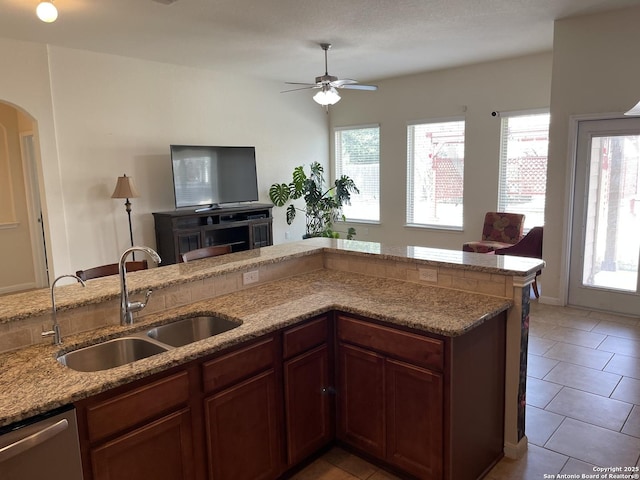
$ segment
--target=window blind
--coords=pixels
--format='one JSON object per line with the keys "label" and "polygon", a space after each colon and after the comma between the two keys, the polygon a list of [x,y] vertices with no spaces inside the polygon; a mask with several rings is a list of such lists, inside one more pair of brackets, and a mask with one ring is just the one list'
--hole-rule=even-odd
{"label": "window blind", "polygon": [[532,227],[544,225],[544,216],[546,189],[549,122],[550,118],[549,113],[537,113],[506,116],[501,117],[501,141],[498,196],[498,211],[525,214],[525,231],[529,231]]}
{"label": "window blind", "polygon": [[433,227],[458,229],[462,228],[463,220],[464,149],[465,145],[465,120],[453,120],[444,122],[412,124],[407,127],[407,224]]}
{"label": "window blind", "polygon": [[351,205],[343,206],[343,213],[348,220],[359,220],[376,222],[380,220],[379,193],[380,189],[379,160],[380,143],[379,138],[379,125],[368,125],[353,127],[340,127],[335,129],[335,168],[336,178],[346,175],[353,180],[360,193],[351,196]]}

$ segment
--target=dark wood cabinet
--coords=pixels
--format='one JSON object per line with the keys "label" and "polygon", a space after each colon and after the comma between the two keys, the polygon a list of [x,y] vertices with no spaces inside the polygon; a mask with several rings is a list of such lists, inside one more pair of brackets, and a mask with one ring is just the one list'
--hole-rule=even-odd
{"label": "dark wood cabinet", "polygon": [[391,359],[385,359],[386,460],[395,466],[420,478],[437,479],[442,478],[443,430],[443,378],[442,374]]}
{"label": "dark wood cabinet", "polygon": [[282,398],[280,378],[276,370],[279,364],[276,359],[279,339],[275,336],[269,336],[204,363],[202,369],[204,391],[214,393],[205,398],[204,403],[207,443],[207,463],[211,480],[263,480],[277,478],[283,470]]}
{"label": "dark wood cabinet", "polygon": [[81,402],[77,407],[83,457],[84,478],[88,480],[138,480],[144,478],[167,480],[191,480],[197,478],[194,458],[190,385],[188,372],[182,371],[129,388],[121,388]]}
{"label": "dark wood cabinet", "polygon": [[340,313],[323,315],[143,380],[89,398],[76,404],[85,480],[167,479],[174,480],[274,480],[294,469],[335,440],[374,461],[396,470],[400,477],[433,480],[474,480],[482,477],[502,457],[504,424],[505,314],[498,315],[459,337],[438,337]]}
{"label": "dark wood cabinet", "polygon": [[334,417],[333,376],[331,371],[330,346],[328,342],[329,320],[326,316],[287,330],[283,333],[283,353],[285,360],[283,365],[288,467],[294,466],[313,454],[332,441],[334,437]]}
{"label": "dark wood cabinet", "polygon": [[230,245],[233,251],[247,250],[272,245],[272,204],[249,204],[244,206],[232,207],[224,207],[202,212],[196,212],[192,210],[179,210],[153,213],[155,225],[157,250],[162,259],[163,265],[181,262],[181,255],[191,250],[216,245]]}
{"label": "dark wood cabinet", "polygon": [[338,437],[345,442],[408,473],[424,479],[441,479],[442,471],[443,431],[443,384],[442,374],[388,358],[381,354],[341,342],[339,348],[339,381]]}
{"label": "dark wood cabinet", "polygon": [[373,352],[341,343],[338,347],[338,376],[339,380],[337,393],[338,399],[338,423],[337,436],[342,440],[380,459],[385,459],[384,416],[384,357]]}
{"label": "dark wood cabinet", "polygon": [[503,437],[505,350],[505,315],[501,314],[461,336],[442,338],[424,335],[339,314],[337,318],[338,361],[336,368],[338,379],[338,438],[346,444],[416,478],[427,480],[473,480],[481,477],[502,457]]}
{"label": "dark wood cabinet", "polygon": [[94,480],[138,480],[143,479],[166,480],[186,480],[195,478],[192,448],[192,437],[190,411],[186,409],[161,418],[149,424],[92,449],[91,455]]}
{"label": "dark wood cabinet", "polygon": [[210,397],[205,400],[206,423],[210,478],[214,480],[264,480],[277,478],[282,469],[280,449],[281,437],[280,419],[276,377],[273,368]]}

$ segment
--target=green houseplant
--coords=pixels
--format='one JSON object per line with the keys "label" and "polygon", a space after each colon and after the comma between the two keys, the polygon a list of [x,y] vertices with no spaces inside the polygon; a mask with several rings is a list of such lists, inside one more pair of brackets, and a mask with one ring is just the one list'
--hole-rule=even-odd
{"label": "green houseplant", "polygon": [[[324,176],[323,166],[317,162],[313,162],[310,166],[310,172],[308,177],[302,165],[293,169],[292,180],[289,184],[283,183],[277,183],[270,186],[269,194],[271,201],[278,207],[284,206],[288,201],[303,198],[305,202],[305,209],[299,208],[292,203],[288,205],[286,213],[286,220],[289,225],[295,220],[297,210],[305,213],[306,219],[306,237],[325,237],[338,238],[341,233],[334,230],[334,223],[340,219],[345,220],[342,210],[342,205],[350,205],[351,193],[360,193],[352,179],[345,175],[336,180],[332,186],[327,187]],[[352,226],[346,233],[347,239],[352,239],[356,232]]]}

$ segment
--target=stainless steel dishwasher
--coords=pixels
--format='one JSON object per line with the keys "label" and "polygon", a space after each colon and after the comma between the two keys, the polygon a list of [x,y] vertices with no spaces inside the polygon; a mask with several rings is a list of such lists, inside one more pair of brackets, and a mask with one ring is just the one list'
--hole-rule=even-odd
{"label": "stainless steel dishwasher", "polygon": [[82,480],[82,470],[75,409],[67,407],[28,420],[0,428],[0,480]]}

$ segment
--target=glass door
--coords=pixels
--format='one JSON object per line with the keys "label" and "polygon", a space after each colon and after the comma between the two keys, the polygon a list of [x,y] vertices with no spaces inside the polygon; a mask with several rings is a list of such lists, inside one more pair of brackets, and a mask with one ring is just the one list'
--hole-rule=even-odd
{"label": "glass door", "polygon": [[640,301],[638,267],[640,256],[640,118],[618,119],[579,122],[576,165],[575,187],[570,264],[568,304],[626,314],[638,314],[640,310]]}

